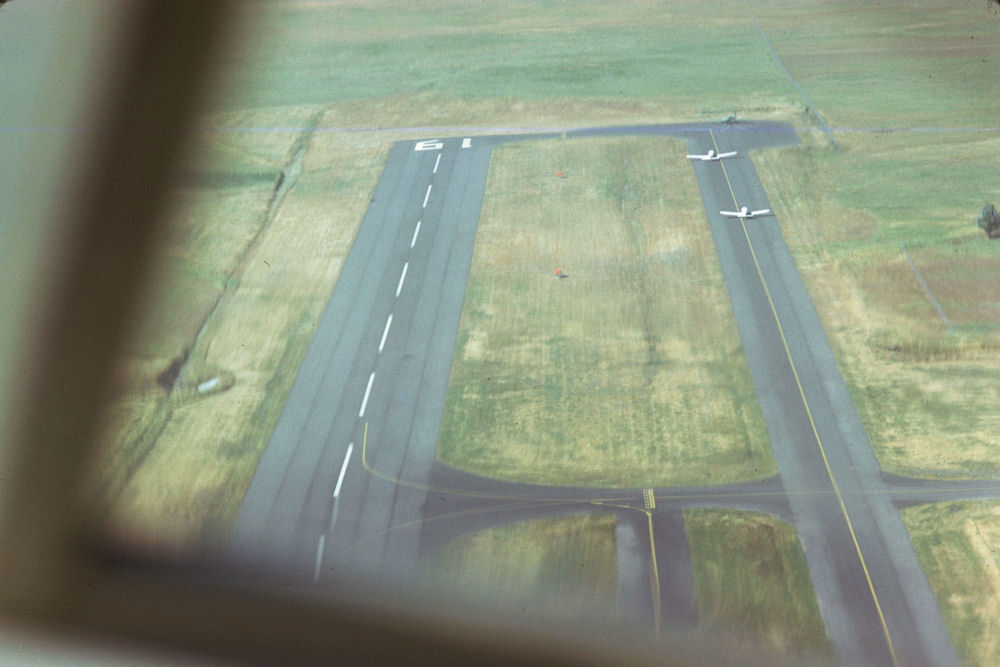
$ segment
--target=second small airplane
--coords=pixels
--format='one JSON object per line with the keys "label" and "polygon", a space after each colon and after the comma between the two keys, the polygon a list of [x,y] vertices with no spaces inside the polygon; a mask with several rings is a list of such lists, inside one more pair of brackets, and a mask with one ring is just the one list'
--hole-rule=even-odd
{"label": "second small airplane", "polygon": [[734,217],[742,219],[749,219],[757,216],[770,214],[770,209],[752,210],[748,210],[748,207],[742,206],[739,211],[720,211],[720,214],[727,217]]}
{"label": "second small airplane", "polygon": [[719,154],[715,149],[711,149],[704,155],[695,154],[697,155],[687,154],[688,159],[707,161],[714,161],[730,157],[737,155],[738,151],[733,151]]}

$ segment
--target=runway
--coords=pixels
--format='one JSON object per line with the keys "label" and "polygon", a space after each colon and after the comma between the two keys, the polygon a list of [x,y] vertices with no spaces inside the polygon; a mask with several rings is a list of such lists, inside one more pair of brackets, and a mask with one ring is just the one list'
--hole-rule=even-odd
{"label": "runway", "polygon": [[[959,487],[924,487],[882,475],[812,305],[773,216],[741,222],[721,217],[717,211],[770,207],[748,154],[751,149],[798,142],[793,129],[775,122],[598,128],[548,135],[461,137],[399,142],[392,148],[373,198],[234,525],[228,556],[239,566],[321,586],[340,575],[407,578],[415,574],[422,553],[461,534],[502,523],[558,513],[613,511],[619,516],[619,601],[624,613],[645,619],[650,627],[691,627],[698,622],[681,508],[722,507],[764,511],[795,523],[831,642],[844,664],[957,664],[944,624],[898,513],[897,505],[962,495]],[[690,152],[740,150],[737,158],[693,164],[781,477],[743,484],[681,489],[586,489],[505,483],[454,470],[435,462],[437,439],[492,147],[509,141],[662,133],[686,139]],[[985,484],[965,491],[995,498],[1000,488]]]}

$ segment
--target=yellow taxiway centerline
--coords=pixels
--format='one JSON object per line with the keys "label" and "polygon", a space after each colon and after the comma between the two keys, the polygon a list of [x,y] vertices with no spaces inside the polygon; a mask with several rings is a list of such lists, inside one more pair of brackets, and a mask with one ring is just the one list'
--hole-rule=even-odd
{"label": "yellow taxiway centerline", "polygon": [[[899,664],[885,617],[871,578],[870,573],[863,555],[840,489],[830,466],[822,441],[820,437],[807,399],[804,392],[784,331],[768,286],[761,269],[744,220],[740,217],[740,222],[758,274],[774,318],[804,406],[816,441],[842,513],[846,522],[876,608],[894,665]],[[724,163],[720,161],[721,166],[735,206],[740,207],[736,197]],[[714,134],[710,128],[710,134],[717,153],[719,149]]]}

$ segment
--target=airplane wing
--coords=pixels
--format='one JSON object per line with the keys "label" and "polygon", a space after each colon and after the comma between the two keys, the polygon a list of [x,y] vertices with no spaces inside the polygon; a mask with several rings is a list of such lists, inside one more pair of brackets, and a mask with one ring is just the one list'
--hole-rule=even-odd
{"label": "airplane wing", "polygon": [[770,209],[764,209],[760,210],[756,210],[751,212],[751,215],[763,215],[768,214],[770,213]]}
{"label": "airplane wing", "polygon": [[687,158],[691,159],[702,160],[710,160],[711,158],[710,156],[706,155],[693,155],[689,154],[688,153]]}
{"label": "airplane wing", "polygon": [[721,153],[716,156],[719,158],[725,158],[734,156],[738,154],[738,151],[730,151],[732,152]]}
{"label": "airplane wing", "polygon": [[720,215],[722,215],[728,217],[742,217],[740,212],[724,211],[720,211]]}

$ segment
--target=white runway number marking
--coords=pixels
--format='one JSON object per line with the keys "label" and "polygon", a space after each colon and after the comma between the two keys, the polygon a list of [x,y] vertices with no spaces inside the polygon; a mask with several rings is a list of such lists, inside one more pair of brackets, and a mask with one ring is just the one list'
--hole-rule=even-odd
{"label": "white runway number marking", "polygon": [[426,140],[417,142],[414,147],[414,151],[440,150],[443,149],[444,143],[438,140]]}
{"label": "white runway number marking", "polygon": [[471,146],[471,138],[464,138],[462,142],[462,148],[470,148]]}

